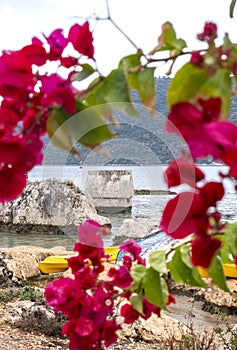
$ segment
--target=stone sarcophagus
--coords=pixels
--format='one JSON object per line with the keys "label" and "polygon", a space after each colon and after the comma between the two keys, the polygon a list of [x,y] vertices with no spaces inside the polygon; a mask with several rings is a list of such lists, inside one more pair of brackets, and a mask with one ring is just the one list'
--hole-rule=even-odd
{"label": "stone sarcophagus", "polygon": [[132,200],[134,193],[134,189],[132,175],[130,171],[126,170],[100,170],[96,171],[88,171],[85,189],[85,194],[86,194],[92,197],[95,206],[98,211],[102,211],[112,213],[131,210],[132,206]]}

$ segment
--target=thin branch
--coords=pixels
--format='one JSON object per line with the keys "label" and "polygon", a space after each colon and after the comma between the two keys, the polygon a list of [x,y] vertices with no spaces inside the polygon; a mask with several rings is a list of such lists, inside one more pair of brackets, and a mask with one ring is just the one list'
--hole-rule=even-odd
{"label": "thin branch", "polygon": [[110,10],[108,0],[106,0],[106,6],[108,19],[110,19],[111,15],[110,17]]}
{"label": "thin branch", "polygon": [[[186,55],[190,55],[194,52],[192,51],[190,51],[184,52],[183,51],[175,55],[165,58],[149,58],[147,59],[147,63],[143,66],[146,66],[148,64],[158,62],[167,62],[171,60],[173,60],[181,56]],[[195,50],[195,52],[206,52],[207,50],[205,49],[203,50]]]}
{"label": "thin branch", "polygon": [[132,40],[116,23],[117,22],[113,22],[115,21],[110,17],[109,19],[110,21],[119,32],[131,43],[131,45],[135,47],[137,51],[138,50],[140,49],[137,46]]}

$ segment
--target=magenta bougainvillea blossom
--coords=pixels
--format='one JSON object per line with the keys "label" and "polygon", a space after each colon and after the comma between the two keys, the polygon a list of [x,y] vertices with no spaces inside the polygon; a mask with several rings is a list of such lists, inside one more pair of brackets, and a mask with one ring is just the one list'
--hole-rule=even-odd
{"label": "magenta bougainvillea blossom", "polygon": [[192,187],[195,187],[197,182],[203,180],[205,176],[202,170],[196,166],[195,165],[194,163],[189,161],[187,157],[184,155],[172,161],[167,168],[164,173],[164,178],[168,186],[169,187],[173,187],[178,186],[183,183],[186,183]]}
{"label": "magenta bougainvillea blossom", "polygon": [[[192,191],[186,192],[182,192],[168,202],[163,212],[160,226],[167,234],[176,239],[184,238],[193,233],[194,239],[192,243],[191,256],[192,262],[195,266],[199,265],[205,268],[209,266],[214,255],[221,248],[221,241],[211,235],[218,233],[219,229],[224,227],[221,223],[221,216],[217,209],[217,203],[224,197],[224,188],[222,182],[207,182],[202,186],[199,184],[200,180],[205,181],[204,174],[198,167],[187,160],[184,156],[172,161],[165,172],[165,179],[169,187],[176,186],[185,183],[192,187]],[[237,139],[237,126],[232,122],[220,120],[221,114],[221,98],[210,98],[206,100],[199,99],[197,106],[189,102],[182,102],[172,106],[166,125],[166,131],[181,135],[188,144],[191,154],[194,159],[201,158],[211,155],[214,159],[218,159],[229,165],[230,169],[228,174],[222,176],[222,178],[236,176],[236,165],[237,149],[236,145]],[[205,257],[203,253],[205,250]]]}
{"label": "magenta bougainvillea blossom", "polygon": [[60,59],[64,50],[67,45],[67,38],[64,36],[63,31],[61,28],[55,30],[47,37],[45,36],[46,39],[50,47],[50,50],[48,54],[48,59],[54,61],[52,60],[56,60]]}
{"label": "magenta bougainvillea blossom", "polygon": [[[48,35],[43,35],[42,40],[34,36],[31,43],[16,51],[3,51],[0,57],[0,95],[2,99],[0,109],[0,149],[6,153],[1,163],[0,172],[1,183],[0,190],[0,202],[10,201],[20,195],[26,185],[26,173],[36,165],[41,163],[43,158],[41,137],[45,134],[47,120],[53,110],[63,108],[70,115],[76,114],[76,98],[80,92],[72,86],[73,67],[79,63],[79,54],[94,58],[94,51],[92,34],[87,21],[82,25],[73,25],[67,37],[62,29],[58,28]],[[56,70],[64,66],[64,78],[57,72],[49,74],[45,65],[51,62],[58,63]],[[74,56],[68,56],[66,50],[71,42],[77,51]],[[10,151],[16,148],[15,156],[10,156]],[[15,160],[18,156],[17,165]]]}
{"label": "magenta bougainvillea blossom", "polygon": [[215,23],[211,22],[210,22],[205,23],[205,24],[203,32],[197,35],[197,38],[201,41],[213,42],[217,37],[217,25]]}
{"label": "magenta bougainvillea blossom", "polygon": [[93,38],[92,34],[89,28],[89,24],[90,23],[86,22],[82,25],[76,24],[71,27],[69,31],[68,37],[68,41],[72,43],[73,47],[80,53],[88,57],[89,58],[94,59],[94,55]]}
{"label": "magenta bougainvillea blossom", "polygon": [[[212,227],[210,221],[211,217],[215,222],[216,227],[222,226],[219,223],[221,217],[216,208],[217,202],[223,198],[224,194],[224,188],[222,183],[218,182],[210,182],[201,187],[196,187],[194,191],[186,192],[182,192],[168,202],[163,212],[160,224],[161,228],[171,237],[177,239],[184,238],[192,234],[197,238],[192,242],[195,242],[192,251],[192,261],[195,266],[199,265],[205,267],[209,266],[206,262],[210,263],[214,254],[221,246],[219,239],[212,239],[209,234],[209,231]],[[208,247],[212,249],[206,249],[206,255],[204,259],[202,252],[203,252],[202,247]],[[207,240],[206,246],[205,244],[205,240]],[[212,210],[214,209],[214,215]]]}
{"label": "magenta bougainvillea blossom", "polygon": [[213,238],[207,235],[201,235],[197,237],[192,241],[191,252],[191,256],[192,262],[194,266],[202,266],[203,268],[207,268],[209,267],[213,257],[218,250],[220,249],[222,244],[220,240],[216,238]]}
{"label": "magenta bougainvillea blossom", "polygon": [[[63,333],[68,335],[70,340],[70,350],[101,350],[113,344],[118,338],[117,331],[121,329],[121,325],[115,315],[119,314],[124,318],[124,322],[129,324],[141,317],[147,320],[153,313],[159,317],[160,315],[160,308],[152,304],[146,300],[145,296],[142,297],[143,310],[142,314],[135,310],[130,303],[130,297],[132,293],[129,289],[133,282],[133,279],[130,272],[133,263],[140,261],[144,262],[140,255],[141,249],[135,241],[129,240],[119,247],[130,254],[124,256],[122,264],[109,268],[107,276],[104,280],[100,277],[100,273],[104,270],[104,261],[106,261],[101,234],[103,234],[103,229],[98,223],[91,220],[87,220],[79,227],[78,232],[80,242],[75,244],[74,250],[79,254],[68,259],[68,264],[71,269],[75,279],[67,278],[62,278],[56,281],[49,283],[45,291],[45,297],[49,305],[53,307],[56,312],[60,311],[69,318],[63,328]],[[169,295],[167,305],[175,302],[173,296]],[[125,300],[125,302],[120,309],[119,301]]]}
{"label": "magenta bougainvillea blossom", "polygon": [[187,143],[190,149],[191,154],[194,159],[199,158],[203,158],[209,155],[213,155],[213,158],[222,160],[226,153],[236,148],[237,134],[237,126],[233,123],[229,121],[224,121],[218,120],[220,113],[221,102],[220,98],[211,98],[205,101],[199,100],[200,105],[199,108],[188,102],[179,103],[173,106],[169,115],[166,125],[166,131],[176,133],[181,135]]}

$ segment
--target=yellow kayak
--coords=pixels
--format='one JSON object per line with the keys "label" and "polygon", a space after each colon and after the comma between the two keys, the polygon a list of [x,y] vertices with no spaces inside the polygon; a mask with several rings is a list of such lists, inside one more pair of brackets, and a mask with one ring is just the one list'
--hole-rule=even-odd
{"label": "yellow kayak", "polygon": [[[40,271],[46,274],[61,272],[67,271],[68,267],[68,263],[67,259],[76,255],[70,255],[64,256],[66,255],[62,256],[50,256],[46,257],[43,261],[39,261],[38,264]],[[119,246],[115,246],[113,247],[109,247],[105,248],[105,254],[109,255],[110,256],[107,260],[112,262],[116,260],[117,255],[119,251]]]}
{"label": "yellow kayak", "polygon": [[[237,276],[237,268],[235,264],[223,264],[223,268],[225,276],[228,277],[236,278]],[[203,267],[198,267],[199,272],[203,278],[204,277],[209,278],[210,276],[207,269],[201,268]]]}

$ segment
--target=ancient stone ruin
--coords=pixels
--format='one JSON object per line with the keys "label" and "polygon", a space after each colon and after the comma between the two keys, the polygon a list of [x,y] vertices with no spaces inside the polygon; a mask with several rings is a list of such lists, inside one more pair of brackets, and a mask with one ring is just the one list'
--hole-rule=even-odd
{"label": "ancient stone ruin", "polygon": [[134,189],[132,175],[130,171],[124,170],[101,170],[97,171],[88,171],[88,174],[86,184],[85,193],[88,194],[93,198],[93,202],[97,210],[110,213],[115,213],[124,211],[131,210],[132,206],[132,199],[134,195]]}

